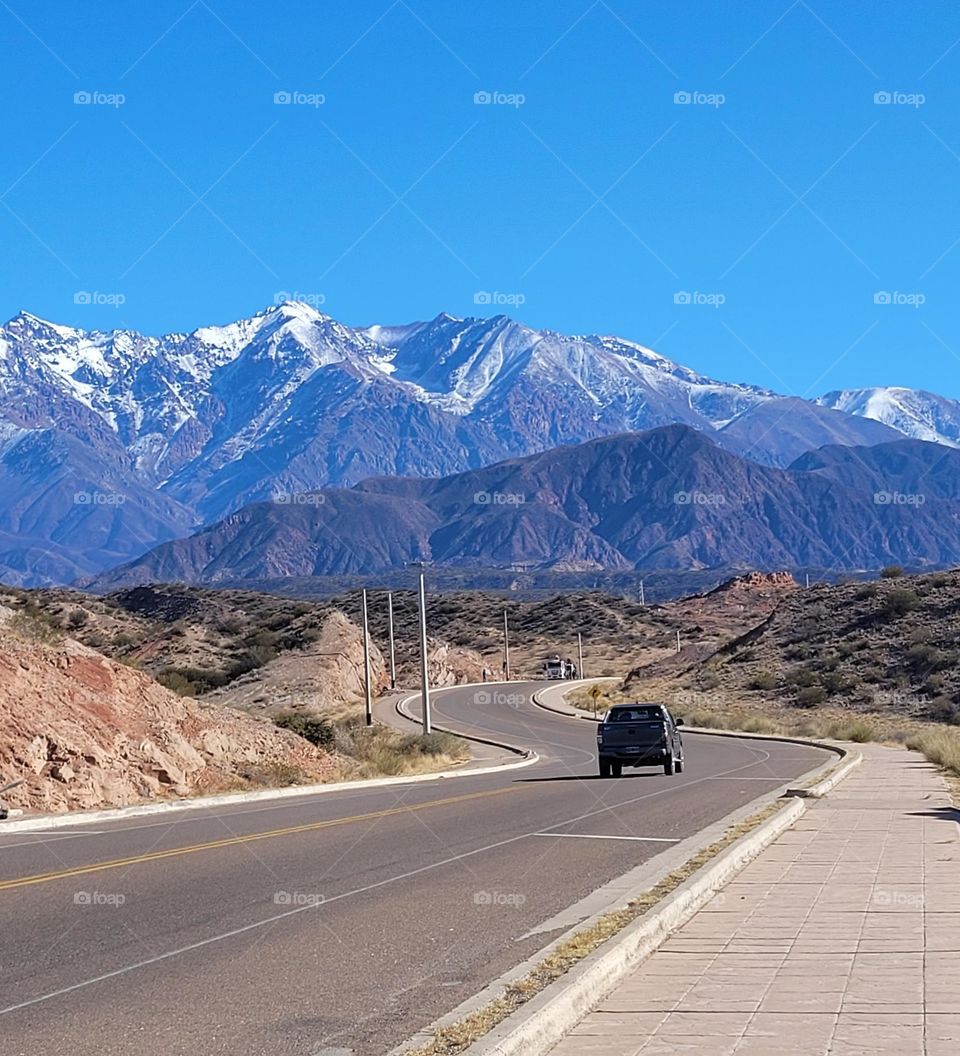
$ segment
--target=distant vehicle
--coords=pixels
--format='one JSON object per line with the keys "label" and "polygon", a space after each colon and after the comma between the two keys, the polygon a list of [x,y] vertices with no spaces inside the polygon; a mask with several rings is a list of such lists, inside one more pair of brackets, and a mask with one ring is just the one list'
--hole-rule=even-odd
{"label": "distant vehicle", "polygon": [[558,654],[553,657],[545,660],[542,665],[543,677],[550,680],[565,679],[572,679],[577,677],[577,669],[575,664],[569,659],[563,660]]}
{"label": "distant vehicle", "polygon": [[658,704],[637,703],[629,705],[617,705],[608,710],[597,729],[599,772],[601,777],[620,777],[623,765],[632,766],[662,765],[666,775],[683,772],[684,756],[682,739],[678,727],[683,724],[681,719],[674,719],[666,707]]}

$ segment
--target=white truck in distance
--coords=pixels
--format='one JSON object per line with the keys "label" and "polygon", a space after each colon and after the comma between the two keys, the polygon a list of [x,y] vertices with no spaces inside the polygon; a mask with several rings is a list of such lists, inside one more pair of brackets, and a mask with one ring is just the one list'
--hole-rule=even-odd
{"label": "white truck in distance", "polygon": [[577,677],[577,666],[569,659],[563,660],[558,654],[553,657],[544,660],[542,667],[543,677],[550,680],[557,680],[572,679]]}

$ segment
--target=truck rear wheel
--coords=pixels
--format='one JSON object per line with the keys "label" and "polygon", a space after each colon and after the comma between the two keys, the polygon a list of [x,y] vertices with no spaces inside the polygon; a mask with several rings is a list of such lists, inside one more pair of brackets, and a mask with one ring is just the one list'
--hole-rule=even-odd
{"label": "truck rear wheel", "polygon": [[671,753],[665,761],[664,764],[664,771],[665,775],[672,776],[676,771],[676,763],[675,758],[672,753]]}
{"label": "truck rear wheel", "polygon": [[615,761],[612,764],[612,776],[615,778],[620,778],[622,775],[622,763]]}
{"label": "truck rear wheel", "polygon": [[611,776],[611,764],[608,759],[601,757],[599,760],[599,773],[601,778],[607,778]]}

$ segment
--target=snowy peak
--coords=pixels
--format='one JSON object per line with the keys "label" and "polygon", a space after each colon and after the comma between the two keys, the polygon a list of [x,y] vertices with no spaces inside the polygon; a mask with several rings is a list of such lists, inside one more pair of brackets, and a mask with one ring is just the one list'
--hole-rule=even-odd
{"label": "snowy peak", "polygon": [[820,405],[883,423],[912,438],[938,443],[953,447],[960,447],[960,402],[930,392],[899,387],[876,387],[861,389],[833,391],[815,401]]}
{"label": "snowy peak", "polygon": [[[111,490],[132,500],[116,512],[118,524],[150,500],[169,531],[189,517],[208,524],[249,502],[382,476],[439,477],[564,445],[672,425],[691,426],[726,450],[778,467],[823,444],[871,445],[903,434],[960,447],[960,403],[933,394],[893,388],[831,392],[815,403],[787,399],[760,387],[711,379],[639,343],[609,335],[569,335],[533,328],[506,316],[459,318],[444,312],[430,320],[398,325],[348,326],[300,301],[284,301],[237,321],[155,337],[129,330],[89,331],[55,324],[23,311],[0,328],[0,493],[31,496],[39,486],[54,496],[28,528],[31,539],[69,538],[82,553],[103,546],[71,528],[77,479],[116,481]],[[0,536],[28,535],[12,507],[0,506]],[[63,452],[56,464],[47,451]]]}

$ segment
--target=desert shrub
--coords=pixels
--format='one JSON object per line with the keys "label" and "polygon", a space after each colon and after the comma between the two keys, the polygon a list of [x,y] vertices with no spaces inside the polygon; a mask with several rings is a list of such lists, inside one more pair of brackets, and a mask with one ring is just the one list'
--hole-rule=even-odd
{"label": "desert shrub", "polygon": [[156,681],[178,695],[188,697],[196,697],[197,690],[195,684],[178,670],[162,670],[156,676]]}
{"label": "desert shrub", "polygon": [[335,738],[335,729],[332,724],[323,719],[295,712],[286,712],[275,716],[274,721],[276,725],[293,732],[318,747],[325,747],[331,745]]}
{"label": "desert shrub", "polygon": [[828,693],[832,695],[844,693],[848,691],[851,687],[850,682],[838,671],[831,670],[823,673],[821,677],[821,684]]}
{"label": "desert shrub", "polygon": [[903,567],[896,565],[888,565],[883,568],[881,574],[882,578],[889,579],[893,579],[900,578],[903,574]]}
{"label": "desert shrub", "polygon": [[711,669],[706,669],[700,673],[697,680],[699,688],[706,690],[715,689],[720,685],[720,680],[716,672]]}
{"label": "desert shrub", "polygon": [[902,588],[891,590],[884,601],[883,611],[884,615],[891,617],[901,616],[916,609],[919,605],[919,599],[914,591]]}
{"label": "desert shrub", "polygon": [[812,707],[823,702],[827,696],[827,691],[822,685],[806,686],[798,691],[796,699],[797,704],[803,707]]}
{"label": "desert shrub", "polygon": [[298,767],[282,761],[275,761],[263,764],[255,770],[250,771],[245,774],[248,780],[256,784],[262,784],[272,787],[285,787],[305,783],[305,774]]}
{"label": "desert shrub", "polygon": [[861,601],[870,599],[876,596],[877,592],[877,587],[873,584],[866,584],[858,589],[855,594],[855,599]]}
{"label": "desert shrub", "polygon": [[950,578],[948,575],[941,573],[930,576],[929,581],[929,585],[933,588],[942,588],[948,586],[950,583]]}
{"label": "desert shrub", "polygon": [[855,719],[848,721],[837,721],[829,724],[826,735],[834,739],[852,741],[856,743],[865,743],[882,738],[878,737],[878,730],[871,724],[864,720]]}
{"label": "desert shrub", "polygon": [[28,606],[16,612],[10,622],[11,628],[18,636],[36,641],[48,643],[58,642],[62,637],[58,624],[46,614],[40,610],[28,604]]}
{"label": "desert shrub", "polygon": [[445,733],[434,732],[426,735],[407,735],[400,743],[399,750],[407,754],[436,756],[446,754],[454,754],[459,742],[457,738]]}
{"label": "desert shrub", "polygon": [[112,640],[112,646],[119,649],[132,647],[135,643],[135,638],[128,634],[122,632],[115,635]]}
{"label": "desert shrub", "polygon": [[761,691],[767,691],[775,689],[777,685],[777,679],[775,675],[766,671],[762,671],[756,673],[747,683],[749,689]]}
{"label": "desert shrub", "polygon": [[928,676],[921,687],[923,692],[928,695],[935,697],[939,695],[944,688],[945,680],[943,675],[939,673],[933,673]]}
{"label": "desert shrub", "polygon": [[942,696],[934,700],[929,709],[928,713],[931,720],[952,725],[960,725],[960,709],[950,697]]}
{"label": "desert shrub", "polygon": [[[210,669],[191,667],[178,668],[170,667],[163,669],[155,676],[157,680],[182,695],[199,696],[213,689],[220,688],[228,684],[232,679],[226,672]],[[184,687],[185,683],[189,683],[189,688],[177,689],[176,686]]]}
{"label": "desert shrub", "polygon": [[83,610],[78,608],[71,611],[67,618],[67,625],[70,630],[78,630],[86,625],[89,618],[88,613]]}
{"label": "desert shrub", "polygon": [[937,649],[925,643],[918,643],[913,645],[907,650],[906,657],[907,664],[914,673],[932,671],[941,661],[941,655]]}
{"label": "desert shrub", "polygon": [[816,675],[810,669],[802,667],[797,667],[790,670],[786,676],[786,680],[791,684],[797,687],[808,687],[812,686],[817,682]]}

